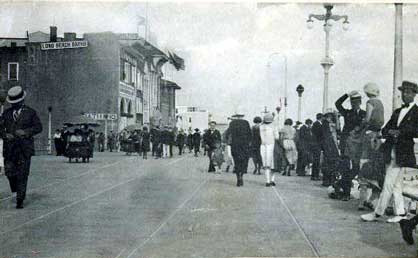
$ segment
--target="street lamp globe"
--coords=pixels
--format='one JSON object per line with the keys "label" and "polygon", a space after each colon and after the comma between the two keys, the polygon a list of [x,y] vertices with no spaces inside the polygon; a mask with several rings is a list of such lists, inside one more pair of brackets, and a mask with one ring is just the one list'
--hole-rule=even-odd
{"label": "street lamp globe", "polygon": [[312,29],[313,27],[313,22],[314,22],[310,17],[307,21],[307,27],[308,29]]}
{"label": "street lamp globe", "polygon": [[348,31],[349,29],[349,23],[347,20],[343,22],[343,29],[344,31]]}
{"label": "street lamp globe", "polygon": [[296,89],[297,92],[299,97],[301,97],[303,92],[304,92],[304,87],[302,85],[298,85]]}

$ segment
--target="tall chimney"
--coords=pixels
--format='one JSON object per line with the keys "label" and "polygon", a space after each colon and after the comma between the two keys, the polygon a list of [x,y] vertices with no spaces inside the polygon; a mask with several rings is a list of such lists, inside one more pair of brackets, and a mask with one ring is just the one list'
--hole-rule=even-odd
{"label": "tall chimney", "polygon": [[55,26],[50,26],[50,42],[56,42],[57,40],[57,27]]}

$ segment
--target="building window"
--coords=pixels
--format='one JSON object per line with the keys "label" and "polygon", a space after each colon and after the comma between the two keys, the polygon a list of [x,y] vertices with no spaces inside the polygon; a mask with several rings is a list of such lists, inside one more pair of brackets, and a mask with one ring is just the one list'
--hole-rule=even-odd
{"label": "building window", "polygon": [[120,102],[120,113],[122,116],[125,112],[125,103],[123,97]]}
{"label": "building window", "polygon": [[128,115],[132,114],[132,103],[130,100],[128,103],[127,114],[130,114]]}
{"label": "building window", "polygon": [[8,63],[8,80],[12,80],[16,81],[18,80],[19,68],[19,64],[17,63]]}
{"label": "building window", "polygon": [[126,76],[125,67],[125,62],[122,58],[120,61],[120,81],[125,81]]}

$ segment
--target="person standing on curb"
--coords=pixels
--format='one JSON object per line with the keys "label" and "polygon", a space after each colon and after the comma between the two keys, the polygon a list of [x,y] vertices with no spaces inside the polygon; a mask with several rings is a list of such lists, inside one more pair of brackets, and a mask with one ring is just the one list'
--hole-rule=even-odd
{"label": "person standing on curb", "polygon": [[26,93],[21,86],[13,86],[8,92],[7,100],[11,105],[11,107],[5,111],[2,117],[2,136],[4,140],[3,152],[5,167],[5,173],[8,179],[12,193],[16,193],[16,209],[22,209],[24,200],[25,201],[28,178],[30,171],[31,158],[35,153],[34,140],[33,136],[34,136],[42,132],[42,125],[38,116],[35,110],[24,104]]}

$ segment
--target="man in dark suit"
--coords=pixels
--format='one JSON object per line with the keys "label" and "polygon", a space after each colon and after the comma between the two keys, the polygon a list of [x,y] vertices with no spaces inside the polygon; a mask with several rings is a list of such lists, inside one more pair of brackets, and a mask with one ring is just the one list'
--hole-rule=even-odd
{"label": "man in dark suit", "polygon": [[414,103],[416,94],[418,93],[418,87],[415,83],[404,81],[398,89],[401,91],[402,100],[404,104],[399,108],[394,111],[389,121],[382,130],[382,135],[386,140],[382,147],[384,158],[386,165],[386,174],[382,191],[380,195],[374,212],[362,215],[361,218],[365,221],[373,221],[383,215],[392,196],[394,201],[394,213],[397,215],[387,220],[387,222],[397,223],[406,217],[404,206],[404,200],[402,195],[403,187],[403,176],[407,167],[416,167],[416,160],[414,150],[414,138],[418,137],[418,106]]}
{"label": "man in dark suit", "polygon": [[2,134],[4,141],[3,152],[5,167],[5,173],[8,179],[12,193],[16,193],[16,209],[23,209],[23,202],[26,196],[27,185],[30,169],[31,157],[35,154],[34,140],[33,136],[40,133],[42,130],[42,125],[36,111],[24,104],[26,93],[20,86],[14,86],[8,92],[7,100],[11,105],[11,107],[5,111],[2,117]]}
{"label": "man in dark suit", "polygon": [[[352,91],[351,93],[345,94],[338,99],[335,104],[337,109],[344,119],[344,127],[341,133],[339,148],[343,156],[350,156],[346,154],[347,140],[351,132],[356,129],[360,128],[361,125],[366,116],[366,112],[360,108],[361,102],[361,95],[356,91]],[[343,200],[347,202],[350,198],[351,187],[352,181],[359,173],[360,167],[360,161],[358,158],[350,157],[351,162],[352,166],[352,170],[347,170],[346,173],[343,173],[341,183],[345,193]],[[342,104],[349,98],[350,99],[351,109],[345,109]]]}
{"label": "man in dark suit", "polygon": [[237,179],[237,187],[243,186],[243,174],[247,171],[250,154],[251,133],[251,129],[248,121],[243,119],[244,115],[242,114],[237,114],[233,116],[235,119],[231,121],[227,131],[226,137],[231,137],[231,151],[234,162],[234,173],[236,173]]}
{"label": "man in dark suit", "polygon": [[[335,103],[335,105],[339,113],[343,116],[344,120],[344,127],[342,130],[340,142],[340,146],[339,146],[341,153],[344,153],[346,145],[346,141],[351,131],[360,126],[363,120],[366,116],[366,111],[362,110],[360,106],[362,102],[361,99],[361,95],[356,91],[352,91],[351,93],[345,94],[338,99]],[[348,98],[350,99],[351,109],[344,108],[343,104]],[[357,173],[359,168],[357,166]]]}
{"label": "man in dark suit", "polygon": [[311,128],[313,123],[311,119],[307,119],[304,125],[299,129],[298,154],[297,167],[296,171],[298,176],[304,176],[305,174],[305,169],[307,165],[309,165],[311,159],[310,157],[311,153],[311,149],[313,142],[313,137]]}
{"label": "man in dark suit", "polygon": [[204,144],[205,144],[205,148],[207,151],[209,159],[209,167],[208,172],[215,172],[215,168],[213,163],[212,156],[213,152],[216,148],[216,143],[221,143],[221,135],[219,131],[215,128],[216,124],[216,122],[212,120],[209,124],[209,129],[207,130],[203,136]]}
{"label": "man in dark suit", "polygon": [[317,181],[320,180],[319,175],[320,167],[320,163],[322,147],[321,143],[323,138],[323,133],[322,126],[323,114],[319,112],[316,116],[317,120],[313,123],[312,130],[313,139],[312,140],[311,150],[313,159],[312,170],[311,180]]}
{"label": "man in dark suit", "polygon": [[197,157],[198,157],[198,156],[197,152],[198,153],[200,152],[201,136],[200,132],[198,128],[197,129],[196,127],[195,132],[192,137],[193,146],[194,152],[195,153],[194,156]]}

